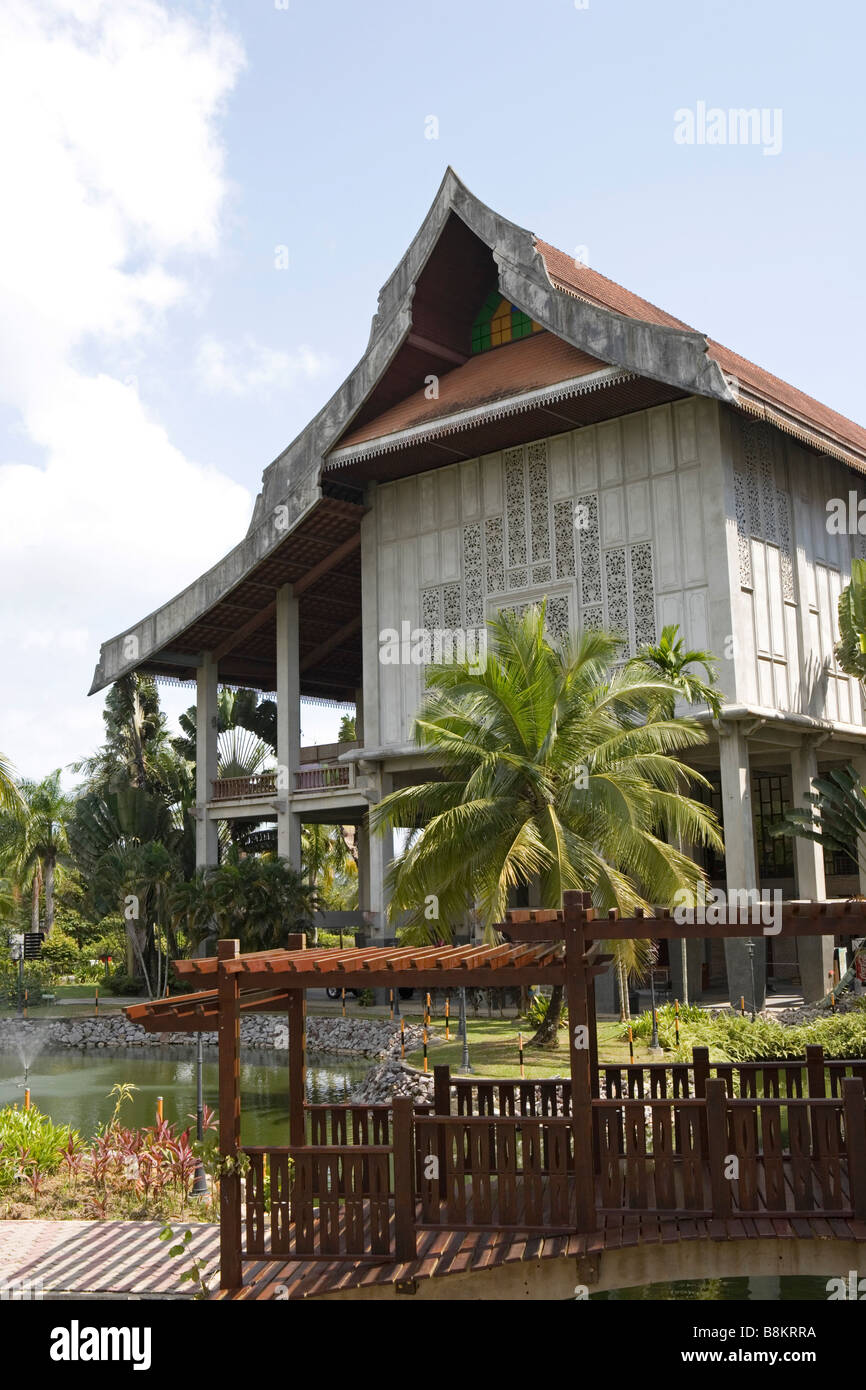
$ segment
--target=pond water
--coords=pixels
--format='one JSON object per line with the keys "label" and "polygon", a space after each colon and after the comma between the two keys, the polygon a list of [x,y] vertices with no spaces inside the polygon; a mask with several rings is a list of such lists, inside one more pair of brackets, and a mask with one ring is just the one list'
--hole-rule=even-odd
{"label": "pond water", "polygon": [[[42,1052],[31,1063],[28,1082],[33,1103],[56,1122],[71,1124],[89,1138],[100,1123],[108,1120],[115,1104],[108,1094],[116,1082],[130,1082],[138,1088],[121,1113],[126,1125],[143,1126],[153,1123],[158,1095],[163,1097],[164,1118],[183,1127],[194,1121],[196,1100],[195,1048],[163,1046],[158,1048],[104,1049],[82,1052]],[[288,1072],[286,1055],[243,1050],[241,1061],[242,1142],[250,1145],[288,1144]],[[307,1060],[307,1101],[312,1102],[343,1102],[373,1064],[368,1060],[309,1054]],[[23,1067],[17,1054],[4,1052],[0,1054],[0,1107],[23,1101]],[[216,1110],[218,1093],[216,1050],[208,1049],[204,1053],[203,1088],[205,1102]]]}

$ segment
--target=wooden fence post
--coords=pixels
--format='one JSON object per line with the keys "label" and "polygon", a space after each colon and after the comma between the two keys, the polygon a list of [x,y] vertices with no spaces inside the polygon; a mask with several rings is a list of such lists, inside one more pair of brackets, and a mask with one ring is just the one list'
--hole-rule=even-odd
{"label": "wooden fence post", "polygon": [[808,1045],[806,1049],[806,1055],[808,1090],[809,1098],[823,1098],[826,1094],[823,1046],[819,1045]]}
{"label": "wooden fence post", "polygon": [[724,1080],[718,1078],[709,1078],[706,1082],[705,1096],[707,1143],[707,1156],[709,1165],[713,1215],[723,1220],[730,1216],[732,1206],[730,1181],[724,1174],[725,1161],[728,1151],[727,1096]]}
{"label": "wooden fence post", "polygon": [[[806,1054],[808,1093],[810,1099],[824,1098],[826,1094],[826,1084],[823,1048],[819,1045],[810,1045],[805,1048]],[[818,1107],[810,1107],[809,1112],[813,1159],[818,1159],[824,1156],[821,1141],[821,1115]]]}
{"label": "wooden fence post", "polygon": [[576,1230],[581,1233],[594,1230],[597,1225],[594,1163],[593,1158],[593,1120],[591,1066],[591,1020],[588,1005],[588,989],[594,987],[594,981],[587,968],[586,960],[585,911],[583,894],[570,890],[563,894],[563,924],[565,945],[572,1111],[572,1127],[574,1151],[574,1183],[576,1202]]}
{"label": "wooden fence post", "polygon": [[240,1288],[242,1281],[241,1240],[241,1180],[236,1164],[240,1146],[240,1092],[239,1088],[240,1002],[239,976],[226,970],[225,963],[239,955],[239,940],[231,939],[218,941],[218,992],[219,1146],[221,1158],[234,1161],[230,1172],[224,1172],[220,1180],[220,1286],[224,1289]]}
{"label": "wooden fence post", "polygon": [[[433,1074],[434,1078],[433,1097],[435,1116],[449,1117],[451,1112],[450,1067],[446,1064],[435,1065]],[[444,1199],[446,1192],[445,1166],[446,1162],[447,1140],[444,1130],[440,1126],[438,1135],[437,1150],[439,1169],[438,1189],[440,1200]]]}
{"label": "wooden fence post", "polygon": [[[706,1088],[710,1077],[709,1047],[692,1047],[692,1058],[694,1085],[694,1094],[696,1098],[706,1098],[707,1092]],[[707,1111],[703,1110],[700,1115],[699,1123],[702,1147],[705,1153],[708,1148]]]}
{"label": "wooden fence post", "polygon": [[855,1220],[866,1221],[866,1098],[863,1081],[858,1078],[845,1078],[841,1081],[844,1104],[848,1176],[851,1199]]}
{"label": "wooden fence post", "polygon": [[[306,1142],[305,1086],[306,1080],[306,990],[297,988],[288,992],[287,1022],[288,1028],[289,1114],[290,1145],[301,1148]],[[286,946],[290,950],[302,950],[306,948],[306,933],[289,933]]]}
{"label": "wooden fence post", "polygon": [[413,1129],[414,1125],[413,1103],[410,1098],[397,1096],[393,1101],[393,1151],[395,1234],[395,1259],[400,1262],[408,1262],[416,1259],[415,1194],[414,1176],[415,1160]]}

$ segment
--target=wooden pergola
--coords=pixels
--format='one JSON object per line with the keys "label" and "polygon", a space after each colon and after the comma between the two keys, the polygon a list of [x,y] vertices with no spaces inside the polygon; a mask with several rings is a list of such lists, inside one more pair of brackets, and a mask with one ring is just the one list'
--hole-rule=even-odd
{"label": "wooden pergola", "polygon": [[[610,1103],[599,1099],[599,1073],[593,978],[607,969],[611,957],[603,954],[603,942],[628,938],[760,936],[762,927],[751,922],[717,925],[681,923],[668,912],[622,918],[616,913],[597,914],[587,893],[567,892],[560,911],[513,910],[498,928],[502,944],[485,945],[306,950],[303,936],[290,937],[287,949],[240,954],[237,940],[219,941],[217,956],[174,963],[179,976],[205,986],[197,991],[127,1007],[126,1015],[152,1032],[194,1032],[217,1029],[219,1048],[219,1130],[221,1155],[230,1162],[220,1185],[222,1287],[237,1288],[242,1282],[242,1200],[240,1174],[232,1163],[241,1151],[239,1066],[241,1017],[247,1012],[286,1012],[288,1020],[289,1118],[290,1147],[282,1153],[326,1152],[307,1143],[305,1119],[305,996],[308,989],[334,984],[344,988],[396,988],[407,985],[428,989],[564,985],[568,999],[570,1074],[568,1173],[573,1174],[574,1216],[577,1231],[592,1231],[596,1223],[596,1181],[599,1170],[599,1130],[593,1107]],[[369,1164],[386,1152],[393,1161],[393,1210],[397,1251],[414,1249],[414,1164],[398,1157],[411,1151],[412,1107],[398,1100],[392,1106],[393,1147],[356,1148]],[[781,934],[787,936],[862,933],[866,927],[866,900],[825,903],[790,902],[783,906]],[[866,1148],[858,1181],[858,1203],[866,1205]]]}

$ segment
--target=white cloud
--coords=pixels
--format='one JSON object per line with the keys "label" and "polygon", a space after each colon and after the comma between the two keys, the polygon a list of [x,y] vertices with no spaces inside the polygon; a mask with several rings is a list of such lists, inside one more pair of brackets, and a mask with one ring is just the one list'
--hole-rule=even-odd
{"label": "white cloud", "polygon": [[88,753],[101,736],[101,701],[85,699],[100,642],[155,607],[212,563],[243,535],[251,500],[245,488],[183,456],[139,398],[133,382],[114,379],[105,368],[119,345],[138,348],[186,294],[185,266],[218,248],[228,188],[219,127],[223,106],[244,60],[239,45],[218,19],[197,19],[149,0],[41,0],[6,0],[0,12],[0,168],[5,213],[0,220],[0,393],[38,462],[0,458],[0,590],[7,600],[0,611],[0,748],[30,776]]}
{"label": "white cloud", "polygon": [[329,358],[303,345],[291,353],[271,348],[256,341],[252,335],[246,335],[239,344],[227,345],[210,336],[203,337],[196,358],[196,375],[202,388],[212,393],[239,396],[277,389],[290,390],[303,382],[316,379],[332,366]]}

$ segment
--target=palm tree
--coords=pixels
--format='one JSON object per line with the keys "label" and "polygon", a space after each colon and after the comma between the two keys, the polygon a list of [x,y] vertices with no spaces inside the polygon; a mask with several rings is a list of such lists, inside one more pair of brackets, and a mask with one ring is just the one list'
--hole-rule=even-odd
{"label": "palm tree", "polygon": [[335,909],[349,908],[357,904],[357,864],[356,851],[348,844],[346,832],[342,826],[310,822],[302,826],[302,856],[305,878],[316,890],[319,901],[323,907]]}
{"label": "palm tree", "polygon": [[40,782],[22,781],[19,787],[22,806],[20,814],[10,816],[3,839],[3,857],[5,866],[20,884],[30,884],[32,894],[34,930],[38,930],[40,894],[44,891],[46,934],[50,934],[54,923],[55,909],[55,877],[58,863],[66,859],[68,852],[67,824],[71,814],[72,804],[60,787],[61,773],[58,769]]}
{"label": "palm tree", "polygon": [[[670,685],[670,693],[664,700],[662,708],[669,717],[673,716],[677,698],[689,705],[705,704],[716,719],[721,714],[722,698],[717,685],[717,662],[711,654],[703,650],[685,650],[678,623],[664,627],[658,644],[643,646],[629,664],[647,667],[652,672],[663,677]],[[689,1003],[687,942],[684,936],[680,943],[683,1002]],[[696,667],[703,668],[705,680],[697,673]],[[680,843],[677,848],[685,847]]]}
{"label": "palm tree", "polygon": [[[658,644],[645,645],[628,664],[633,667],[645,666],[656,676],[665,680],[669,688],[662,701],[662,707],[669,717],[673,716],[676,700],[680,699],[689,705],[706,704],[715,718],[721,713],[722,697],[717,685],[716,659],[705,650],[684,650],[684,638],[679,636],[679,624],[664,626]],[[703,668],[705,679],[695,671],[695,667]]]}
{"label": "palm tree", "polygon": [[15,774],[13,766],[4,755],[0,753],[0,812],[11,814],[17,816],[22,811],[22,804],[21,795],[15,778]]}
{"label": "palm tree", "polygon": [[232,847],[218,868],[200,872],[189,882],[179,885],[170,898],[169,911],[173,921],[184,924],[191,940],[201,939],[212,923],[216,923],[218,936],[241,938],[244,950],[257,950],[285,946],[287,933],[310,930],[315,903],[315,889],[302,881],[301,875],[282,859],[240,855],[236,847]]}
{"label": "palm tree", "polygon": [[[410,939],[450,938],[453,926],[473,903],[489,939],[493,924],[504,917],[512,889],[538,881],[542,907],[558,908],[565,889],[589,890],[598,909],[649,910],[652,903],[671,904],[677,891],[703,881],[702,869],[673,845],[675,839],[721,847],[720,828],[711,810],[684,794],[696,774],[673,756],[676,750],[704,743],[706,735],[694,721],[665,714],[670,685],[641,666],[614,667],[620,648],[617,636],[595,630],[555,645],[544,637],[545,607],[528,609],[520,619],[506,613],[490,625],[490,650],[483,671],[460,662],[429,668],[427,697],[415,724],[415,740],[434,755],[443,778],[393,792],[371,812],[375,829],[415,827],[390,874],[392,919],[405,912]],[[563,991],[556,987],[536,1043],[556,1037]],[[438,919],[429,921],[431,900],[438,905]]]}

